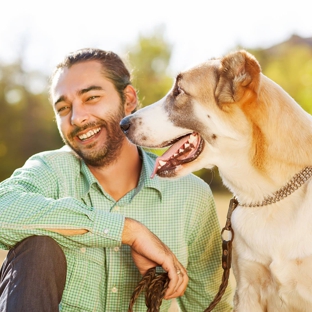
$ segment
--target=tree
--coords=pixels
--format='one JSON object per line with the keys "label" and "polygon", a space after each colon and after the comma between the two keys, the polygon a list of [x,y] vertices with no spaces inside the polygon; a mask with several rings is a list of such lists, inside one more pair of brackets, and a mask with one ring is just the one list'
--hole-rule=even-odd
{"label": "tree", "polygon": [[53,111],[49,103],[46,89],[41,89],[36,93],[34,89],[40,85],[47,86],[47,79],[43,74],[36,72],[25,73],[22,68],[21,62],[19,61],[14,64],[0,66],[0,105],[1,109],[0,120],[0,181],[10,176],[15,169],[23,165],[27,158],[35,153],[40,152],[44,150],[56,148],[62,146],[61,140],[53,121],[54,117]]}
{"label": "tree", "polygon": [[145,35],[140,35],[136,44],[127,48],[128,54],[128,60],[130,68],[132,68],[133,80],[133,86],[137,89],[140,102],[143,107],[161,99],[169,90],[171,88],[173,81],[173,77],[170,76],[169,65],[171,54],[171,44],[164,39],[164,28],[160,27],[156,28],[155,32],[150,35],[144,36]]}
{"label": "tree", "polygon": [[293,36],[288,40],[280,44],[274,46],[268,49],[248,50],[256,56],[261,66],[263,73],[282,87],[287,92],[308,112],[312,115],[312,46],[303,38],[299,38],[302,40],[298,40],[298,36]]}

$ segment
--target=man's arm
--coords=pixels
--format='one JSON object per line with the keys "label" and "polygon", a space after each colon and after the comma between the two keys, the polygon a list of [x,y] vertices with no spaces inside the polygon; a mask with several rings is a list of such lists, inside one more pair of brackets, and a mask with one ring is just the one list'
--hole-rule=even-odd
{"label": "man's arm", "polygon": [[[88,205],[81,199],[82,195],[76,194],[77,180],[80,170],[79,165],[72,160],[73,156],[54,154],[50,158],[45,155],[36,155],[29,159],[23,167],[15,171],[10,178],[0,183],[0,248],[10,248],[23,239],[32,235],[47,235],[53,237],[61,246],[72,248],[84,246],[91,247],[113,247],[121,244],[121,237],[124,224],[124,216],[117,214],[113,214]],[[58,162],[61,157],[63,163],[70,165],[70,173],[62,173]]]}
{"label": "man's arm", "polygon": [[133,259],[141,274],[144,275],[148,269],[156,266],[157,265],[161,266],[168,274],[170,281],[164,299],[170,299],[182,296],[186,289],[189,279],[186,270],[169,248],[154,234],[145,227],[144,225],[137,221],[126,217],[125,225],[122,236],[122,242],[130,246]]}
{"label": "man's arm", "polygon": [[[165,299],[172,299],[183,295],[188,283],[188,278],[186,270],[182,264],[178,261],[176,257],[166,245],[155,235],[142,224],[134,219],[126,218],[124,228],[122,234],[122,243],[130,246],[133,259],[142,276],[146,273],[148,269],[160,265],[168,274],[170,281],[168,288],[165,295]],[[51,229],[50,230],[63,235],[82,235],[88,232],[87,230],[73,230]],[[177,274],[180,269],[181,273]]]}

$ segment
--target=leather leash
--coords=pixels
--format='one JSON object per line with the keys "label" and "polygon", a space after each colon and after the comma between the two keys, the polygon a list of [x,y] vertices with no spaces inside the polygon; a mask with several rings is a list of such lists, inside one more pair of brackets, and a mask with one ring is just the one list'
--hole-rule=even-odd
{"label": "leather leash", "polygon": [[[215,306],[219,303],[227,287],[229,278],[232,259],[232,242],[234,238],[234,232],[231,225],[231,217],[233,212],[238,205],[237,199],[234,196],[230,201],[227,215],[226,224],[221,232],[222,244],[222,266],[223,270],[222,281],[217,294],[214,299],[209,306],[204,312],[209,312],[213,310]],[[224,231],[230,231],[230,236],[229,241],[223,238]]]}
{"label": "leather leash", "polygon": [[[169,279],[167,273],[156,274],[156,268],[150,268],[143,277],[134,291],[131,298],[128,310],[128,312],[133,312],[133,307],[137,298],[144,289],[145,291],[145,303],[148,309],[147,312],[159,312],[159,311],[164,295],[169,283]],[[231,225],[231,217],[233,212],[238,205],[238,200],[234,197],[230,200],[225,227],[221,230],[222,246],[222,265],[223,271],[222,280],[218,292],[208,307],[204,312],[211,312],[220,301],[227,287],[229,279],[232,259],[232,242],[234,238],[234,232]],[[225,231],[230,231],[230,238],[227,240],[223,237]]]}

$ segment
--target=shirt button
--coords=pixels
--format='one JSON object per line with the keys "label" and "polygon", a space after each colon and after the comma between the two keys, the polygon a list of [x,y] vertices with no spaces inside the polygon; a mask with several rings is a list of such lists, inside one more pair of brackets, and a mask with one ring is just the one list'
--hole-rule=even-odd
{"label": "shirt button", "polygon": [[115,211],[119,211],[120,209],[120,207],[119,206],[115,206],[114,209]]}
{"label": "shirt button", "polygon": [[117,293],[118,291],[119,290],[115,287],[113,287],[112,290],[113,293]]}
{"label": "shirt button", "polygon": [[114,246],[114,251],[117,252],[121,249],[120,248],[116,246],[115,248]]}
{"label": "shirt button", "polygon": [[105,235],[109,233],[109,229],[104,229],[104,233]]}
{"label": "shirt button", "polygon": [[86,248],[85,247],[81,247],[83,248],[80,248],[81,253],[85,253],[86,252]]}

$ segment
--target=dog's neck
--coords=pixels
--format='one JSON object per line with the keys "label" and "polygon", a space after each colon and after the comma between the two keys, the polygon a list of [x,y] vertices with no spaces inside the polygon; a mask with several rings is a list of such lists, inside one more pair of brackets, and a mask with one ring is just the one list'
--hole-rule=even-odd
{"label": "dog's neck", "polygon": [[247,207],[260,207],[272,204],[280,201],[288,196],[294,192],[312,177],[312,166],[308,166],[310,167],[306,167],[301,171],[294,176],[293,177],[289,182],[270,196],[266,197],[262,202],[250,203],[239,203],[240,206]]}

